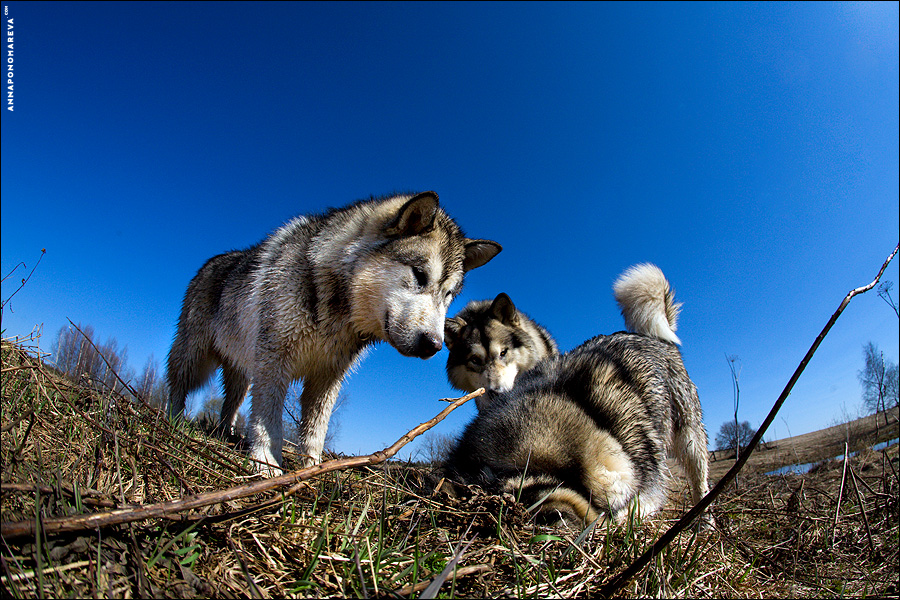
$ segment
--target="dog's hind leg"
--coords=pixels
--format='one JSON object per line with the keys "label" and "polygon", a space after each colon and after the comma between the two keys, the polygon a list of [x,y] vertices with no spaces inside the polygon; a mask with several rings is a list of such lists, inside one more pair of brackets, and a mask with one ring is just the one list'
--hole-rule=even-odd
{"label": "dog's hind leg", "polygon": [[250,380],[242,370],[227,363],[223,363],[223,380],[225,396],[223,403],[219,427],[226,438],[236,436],[233,427],[240,407],[244,401],[249,389]]}
{"label": "dog's hind leg", "polygon": [[708,453],[705,434],[701,423],[685,423],[680,430],[675,432],[674,447],[676,456],[686,472],[691,490],[692,499],[695,504],[708,492],[707,478],[708,474]]}
{"label": "dog's hind leg", "polygon": [[[692,416],[686,416],[685,423],[674,433],[674,452],[678,460],[686,472],[690,488],[693,504],[697,504],[708,491],[708,461],[707,438],[699,413]],[[709,528],[713,522],[708,511],[701,516],[701,523],[704,528]]]}
{"label": "dog's hind leg", "polygon": [[205,344],[201,345],[179,330],[168,357],[167,364],[167,380],[169,392],[168,411],[170,417],[184,416],[186,398],[188,394],[207,383],[214,371],[219,365],[219,361]]}

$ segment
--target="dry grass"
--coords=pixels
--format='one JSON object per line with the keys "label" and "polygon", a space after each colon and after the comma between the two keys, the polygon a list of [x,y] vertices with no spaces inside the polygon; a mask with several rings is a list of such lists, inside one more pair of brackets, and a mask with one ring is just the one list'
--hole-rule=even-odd
{"label": "dry grass", "polygon": [[[590,597],[651,544],[682,513],[685,490],[675,490],[670,508],[657,518],[589,530],[537,527],[512,497],[487,496],[476,491],[457,499],[435,490],[439,482],[427,468],[402,463],[330,473],[309,482],[293,495],[278,490],[160,519],[66,534],[48,534],[39,527],[47,519],[144,505],[238,485],[252,478],[244,456],[189,424],[173,425],[157,409],[77,385],[40,363],[36,349],[2,343],[2,522],[37,522],[37,534],[2,538],[2,594],[13,597],[327,597],[331,596],[466,597]],[[619,594],[625,597],[898,596],[898,506],[897,445],[885,452],[864,452],[849,461],[845,477],[842,463],[828,463],[804,476],[771,477],[749,472],[714,505],[717,531],[683,534]],[[447,580],[428,587],[449,566]]]}

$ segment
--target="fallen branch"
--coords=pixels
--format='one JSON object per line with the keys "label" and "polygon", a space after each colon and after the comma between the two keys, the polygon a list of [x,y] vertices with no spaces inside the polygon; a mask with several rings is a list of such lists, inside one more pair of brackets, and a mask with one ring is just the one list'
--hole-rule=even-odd
{"label": "fallen branch", "polygon": [[734,478],[744,465],[760,442],[764,434],[790,393],[802,373],[823,340],[853,297],[871,290],[878,283],[884,272],[900,248],[899,243],[887,258],[874,280],[867,285],[852,290],[848,293],[808,351],[797,368],[766,418],[750,442],[748,451],[741,456],[714,488],[652,545],[650,549],[643,554],[623,571],[609,580],[600,591],[601,597],[611,597],[648,564],[680,533],[702,513]]}
{"label": "fallen branch", "polygon": [[[429,579],[417,583],[405,586],[390,593],[390,597],[407,597],[414,593],[423,591],[429,587],[436,579]],[[457,568],[455,575],[456,578],[460,578],[481,573],[492,572],[492,567],[487,564],[476,564]]]}
{"label": "fallen branch", "polygon": [[[242,485],[192,496],[185,496],[177,500],[149,505],[140,505],[107,512],[45,519],[41,521],[41,530],[47,534],[85,530],[124,524],[151,518],[159,518],[186,511],[243,498],[284,486],[302,482],[328,472],[379,464],[394,456],[405,445],[441,421],[451,412],[466,402],[485,393],[483,388],[455,400],[435,417],[411,430],[388,448],[369,455],[343,458],[308,467],[276,477],[255,481]],[[23,521],[2,523],[0,530],[2,537],[8,539],[34,535],[36,528],[35,519]],[[299,485],[288,491],[287,496],[299,489]]]}

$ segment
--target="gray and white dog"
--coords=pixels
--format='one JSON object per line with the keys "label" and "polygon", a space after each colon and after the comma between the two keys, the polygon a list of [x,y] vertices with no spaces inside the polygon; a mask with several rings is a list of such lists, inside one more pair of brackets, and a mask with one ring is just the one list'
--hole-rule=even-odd
{"label": "gray and white dog", "polygon": [[707,440],[697,391],[684,368],[675,332],[679,308],[664,276],[656,266],[645,264],[629,268],[614,284],[615,295],[630,331],[595,337],[564,355],[546,359],[520,378],[511,391],[500,395],[468,425],[444,467],[451,479],[478,485],[492,492],[511,492],[546,520],[574,519],[582,524],[601,517],[623,520],[632,506],[644,517],[659,510],[667,499],[667,454],[672,449],[685,469],[695,503],[707,492]]}
{"label": "gray and white dog", "polygon": [[215,256],[202,267],[187,288],[175,338],[168,358],[169,414],[183,414],[187,394],[206,383],[217,367],[222,366],[225,395],[219,426],[229,430],[252,382],[250,425],[251,458],[259,462],[262,473],[281,474],[283,429],[282,410],[289,384],[302,378],[300,450],[306,464],[319,462],[330,416],[346,373],[367,346],[376,341],[386,341],[406,356],[429,358],[442,348],[446,310],[462,285],[465,272],[488,263],[502,248],[493,241],[466,238],[454,221],[440,207],[434,191],[362,201],[318,215],[297,217],[251,248]]}
{"label": "gray and white dog", "polygon": [[[535,366],[540,360],[558,354],[557,344],[547,330],[517,309],[507,294],[499,293],[494,300],[472,301],[454,317],[445,322],[445,341],[449,354],[446,368],[450,383],[459,390],[471,392],[483,387],[489,392],[505,392],[510,390],[519,376]],[[482,410],[492,401],[493,393],[487,393],[475,399],[478,409]]]}

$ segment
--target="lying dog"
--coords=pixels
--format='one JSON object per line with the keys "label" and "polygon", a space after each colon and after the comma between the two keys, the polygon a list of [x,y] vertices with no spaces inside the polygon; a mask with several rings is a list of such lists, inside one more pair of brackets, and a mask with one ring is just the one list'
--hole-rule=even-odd
{"label": "lying dog", "polygon": [[547,358],[521,377],[510,391],[498,395],[467,427],[444,467],[449,477],[467,484],[477,484],[491,492],[513,492],[527,506],[537,505],[537,514],[549,520],[572,519],[584,524],[605,515],[620,521],[633,505],[643,517],[659,510],[667,499],[667,453],[672,449],[685,469],[695,503],[707,492],[707,439],[697,392],[685,369],[675,333],[679,309],[663,273],[654,265],[638,265],[625,272],[614,284],[615,295],[631,332],[595,337],[565,355]]}

